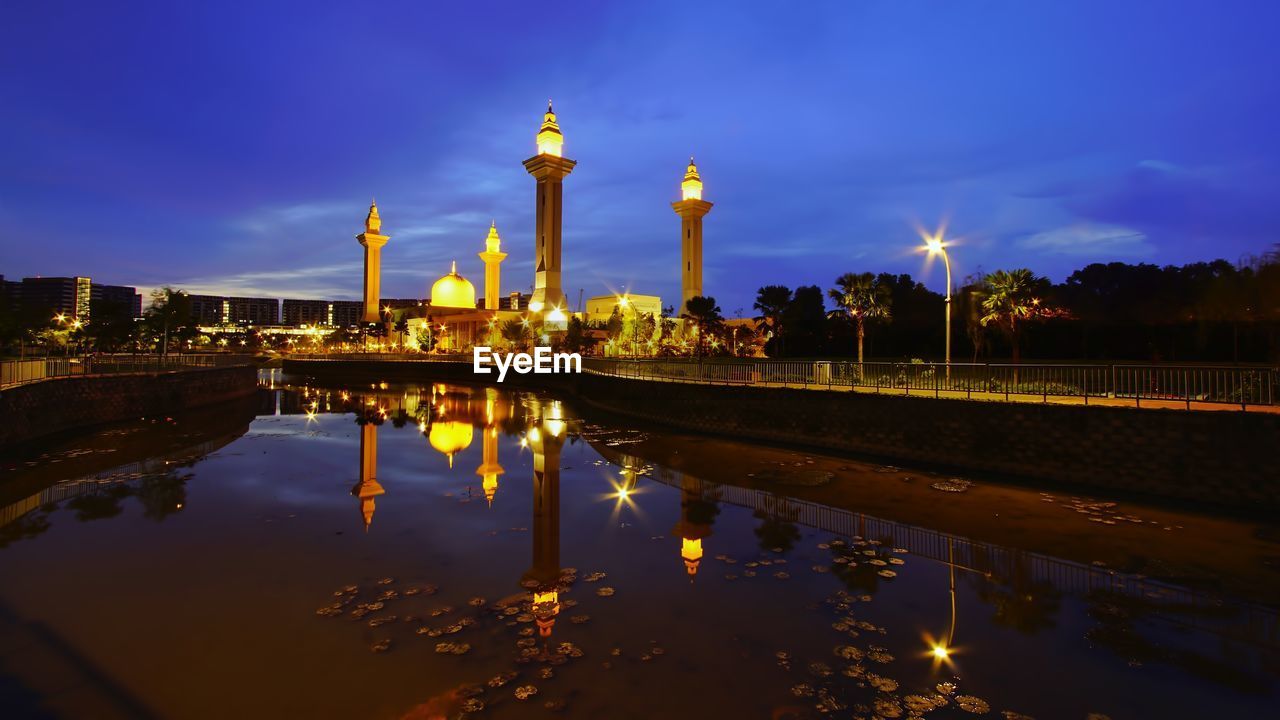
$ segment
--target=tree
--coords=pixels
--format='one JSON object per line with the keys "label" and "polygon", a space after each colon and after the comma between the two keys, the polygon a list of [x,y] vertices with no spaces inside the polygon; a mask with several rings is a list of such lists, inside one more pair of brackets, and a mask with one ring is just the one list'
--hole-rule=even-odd
{"label": "tree", "polygon": [[508,342],[513,350],[523,349],[527,345],[530,335],[530,327],[527,320],[512,319],[503,323],[501,327],[501,334],[504,340]]}
{"label": "tree", "polygon": [[837,306],[836,313],[846,313],[855,322],[857,330],[857,351],[859,366],[864,362],[864,349],[865,325],[868,320],[887,320],[891,317],[890,308],[892,300],[888,285],[879,278],[869,273],[845,273],[836,279],[836,288],[829,290],[829,295]]}
{"label": "tree", "polygon": [[723,329],[723,318],[721,314],[721,310],[713,297],[699,296],[693,296],[685,303],[685,312],[680,316],[684,319],[690,321],[696,328],[697,336],[695,344],[695,352],[699,355],[703,355],[703,347],[707,337],[716,335]]}
{"label": "tree", "polygon": [[83,331],[97,350],[120,350],[132,341],[137,328],[130,310],[125,304],[103,300],[91,301],[90,322]]}
{"label": "tree", "polygon": [[827,314],[824,302],[824,294],[817,285],[797,287],[791,301],[783,312],[781,325],[782,347],[786,355],[796,357],[815,356],[824,352],[827,340]]}
{"label": "tree", "polygon": [[1037,317],[1041,314],[1041,294],[1048,283],[1042,278],[1038,277],[1028,269],[1023,268],[1009,271],[997,270],[985,277],[981,300],[983,314],[980,321],[983,326],[994,324],[1008,335],[1012,348],[1012,360],[1016,365],[1020,360],[1020,334],[1022,330],[1022,323]]}
{"label": "tree", "polygon": [[792,292],[790,288],[780,285],[768,285],[758,289],[757,297],[753,305],[754,310],[760,311],[760,315],[754,318],[757,324],[757,329],[763,331],[767,329],[771,334],[766,346],[768,353],[772,356],[776,348],[777,354],[782,355],[782,338],[780,332],[783,315],[786,309],[792,300]]}
{"label": "tree", "polygon": [[585,346],[585,334],[583,322],[576,314],[570,316],[566,328],[566,332],[562,341],[562,346],[566,352],[581,352]]}
{"label": "tree", "polygon": [[982,304],[983,277],[980,273],[966,277],[963,281],[956,297],[957,303],[953,308],[964,320],[965,333],[972,347],[972,362],[977,363],[980,354],[985,354],[987,347],[987,331],[982,319],[985,314]]}
{"label": "tree", "polygon": [[144,314],[146,323],[153,333],[161,337],[161,354],[167,354],[170,332],[185,327],[191,323],[191,301],[185,292],[167,286],[153,292],[151,296],[151,304]]}

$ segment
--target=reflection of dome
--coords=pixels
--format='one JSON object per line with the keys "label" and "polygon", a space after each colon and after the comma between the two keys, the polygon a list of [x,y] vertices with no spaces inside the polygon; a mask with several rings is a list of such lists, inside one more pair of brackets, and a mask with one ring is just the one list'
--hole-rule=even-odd
{"label": "reflection of dome", "polygon": [[433,284],[431,291],[431,305],[435,307],[468,308],[472,309],[476,308],[475,289],[472,283],[459,275],[456,270],[456,262],[454,262],[449,274],[442,277]]}
{"label": "reflection of dome", "polygon": [[432,424],[430,430],[428,439],[432,447],[443,454],[447,455],[451,467],[454,454],[466,449],[471,444],[473,436],[473,427],[469,422],[449,421],[440,421]]}

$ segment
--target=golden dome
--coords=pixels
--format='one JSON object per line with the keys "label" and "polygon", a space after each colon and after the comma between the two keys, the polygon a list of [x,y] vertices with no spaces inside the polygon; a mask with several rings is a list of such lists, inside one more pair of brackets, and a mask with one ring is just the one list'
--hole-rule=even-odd
{"label": "golden dome", "polygon": [[430,430],[428,438],[432,447],[449,458],[450,467],[452,467],[453,455],[469,447],[473,438],[473,427],[469,422],[451,421],[439,421],[432,424]]}
{"label": "golden dome", "polygon": [[456,260],[452,266],[450,273],[442,277],[433,284],[431,291],[431,305],[435,307],[468,308],[474,309],[476,305],[476,297],[474,285],[456,272]]}

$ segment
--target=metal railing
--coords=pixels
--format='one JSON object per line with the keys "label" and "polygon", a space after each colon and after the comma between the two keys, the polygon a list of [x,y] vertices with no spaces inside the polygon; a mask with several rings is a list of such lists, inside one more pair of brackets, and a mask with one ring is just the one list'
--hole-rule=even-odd
{"label": "metal railing", "polygon": [[368,361],[391,362],[465,362],[469,364],[474,360],[472,354],[440,354],[417,352],[367,353],[359,352],[349,353],[291,353],[280,356],[285,360],[330,361]]}
{"label": "metal railing", "polygon": [[585,358],[583,370],[602,375],[673,382],[829,389],[849,389],[972,399],[1121,404],[1193,407],[1198,404],[1237,405],[1243,409],[1276,407],[1280,368],[1263,366],[1214,366],[960,363],[817,361],[757,360],[753,361]]}
{"label": "metal railing", "polygon": [[250,364],[253,360],[251,355],[214,353],[216,354],[180,354],[158,355],[130,354],[106,354],[82,356],[35,358],[0,362],[0,389],[62,377],[164,371],[198,367],[217,367],[233,365]]}

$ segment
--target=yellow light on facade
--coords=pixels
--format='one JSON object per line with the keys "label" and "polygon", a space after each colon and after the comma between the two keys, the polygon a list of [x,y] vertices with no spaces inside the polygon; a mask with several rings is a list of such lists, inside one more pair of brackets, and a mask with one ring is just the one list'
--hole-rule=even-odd
{"label": "yellow light on facade", "polygon": [[[544,307],[544,302],[537,300],[531,300],[528,305],[529,311],[536,313],[540,312]],[[527,324],[527,319],[525,320],[526,324]]]}
{"label": "yellow light on facade", "polygon": [[563,136],[559,128],[556,116],[552,108],[550,99],[547,110],[544,116],[544,120],[536,137],[538,153],[558,157],[562,157]]}
{"label": "yellow light on facade", "polygon": [[703,185],[692,156],[691,157],[682,184],[682,200],[701,200]]}
{"label": "yellow light on facade", "polygon": [[563,310],[557,306],[556,306],[548,313],[546,318],[548,322],[554,323],[567,322],[567,317]]}
{"label": "yellow light on facade", "polygon": [[947,648],[940,644],[935,644],[932,648],[932,653],[933,657],[941,661],[946,661],[949,657],[949,652]]}

